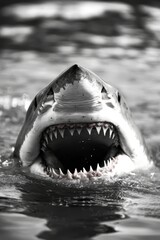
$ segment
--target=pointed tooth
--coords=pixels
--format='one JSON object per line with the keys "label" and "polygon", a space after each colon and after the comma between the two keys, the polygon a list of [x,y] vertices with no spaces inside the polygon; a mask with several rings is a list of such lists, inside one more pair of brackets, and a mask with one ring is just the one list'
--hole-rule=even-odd
{"label": "pointed tooth", "polygon": [[102,127],[104,135],[105,137],[107,130],[107,128],[103,127]]}
{"label": "pointed tooth", "polygon": [[[54,169],[50,167],[48,168],[49,176],[52,176],[52,173]],[[55,174],[56,174],[56,173],[55,172]]]}
{"label": "pointed tooth", "polygon": [[68,168],[67,171],[67,176],[69,179],[73,179],[72,176],[72,174]]}
{"label": "pointed tooth", "polygon": [[75,168],[74,175],[77,175],[78,173],[77,168]]}
{"label": "pointed tooth", "polygon": [[87,128],[87,130],[89,134],[90,136],[91,134],[92,128]]}
{"label": "pointed tooth", "polygon": [[45,141],[44,143],[43,141],[42,146],[46,148],[47,146]]}
{"label": "pointed tooth", "polygon": [[80,136],[82,129],[82,128],[76,128],[77,131]]}
{"label": "pointed tooth", "polygon": [[61,135],[62,138],[64,138],[64,129],[59,129],[59,131]]}
{"label": "pointed tooth", "polygon": [[61,169],[62,168],[59,168],[59,172],[60,176],[64,176],[64,174]]}
{"label": "pointed tooth", "polygon": [[45,151],[45,147],[43,146],[41,146],[41,150],[44,152]]}
{"label": "pointed tooth", "polygon": [[51,131],[49,134],[49,136],[51,141],[53,141],[53,135]]}
{"label": "pointed tooth", "polygon": [[109,129],[109,137],[111,138],[112,133],[112,129]]}
{"label": "pointed tooth", "polygon": [[108,167],[111,167],[112,162],[111,157],[108,161],[108,165],[107,163]]}
{"label": "pointed tooth", "polygon": [[52,176],[56,177],[56,178],[60,176],[55,172],[54,168],[51,168],[52,174]]}
{"label": "pointed tooth", "polygon": [[42,107],[42,109],[45,105],[45,104],[43,101],[41,105]]}
{"label": "pointed tooth", "polygon": [[57,130],[55,129],[53,133],[54,133],[55,138],[57,138]]}
{"label": "pointed tooth", "polygon": [[73,136],[75,129],[73,128],[74,129],[69,129],[71,135]]}
{"label": "pointed tooth", "polygon": [[80,179],[79,173],[78,172],[76,168],[72,176],[74,179]]}
{"label": "pointed tooth", "polygon": [[90,168],[89,171],[92,172],[93,172],[93,169],[91,165],[90,164]]}
{"label": "pointed tooth", "polygon": [[110,163],[110,159],[108,159],[107,163],[108,167]]}
{"label": "pointed tooth", "polygon": [[107,165],[106,161],[104,161],[104,162],[104,166],[106,169]]}
{"label": "pointed tooth", "polygon": [[108,168],[109,171],[112,171],[113,168],[112,159],[109,159]]}
{"label": "pointed tooth", "polygon": [[96,171],[99,171],[100,169],[99,163],[97,163],[97,166]]}
{"label": "pointed tooth", "polygon": [[43,146],[42,145],[41,149],[44,153],[45,152],[46,148]]}
{"label": "pointed tooth", "polygon": [[112,138],[113,140],[115,136],[115,133],[113,131]]}
{"label": "pointed tooth", "polygon": [[48,137],[45,133],[44,138],[46,141],[47,144],[48,142]]}
{"label": "pointed tooth", "polygon": [[96,126],[97,133],[100,134],[101,128],[101,126]]}
{"label": "pointed tooth", "polygon": [[83,166],[83,173],[86,174],[87,174],[87,172],[85,168]]}

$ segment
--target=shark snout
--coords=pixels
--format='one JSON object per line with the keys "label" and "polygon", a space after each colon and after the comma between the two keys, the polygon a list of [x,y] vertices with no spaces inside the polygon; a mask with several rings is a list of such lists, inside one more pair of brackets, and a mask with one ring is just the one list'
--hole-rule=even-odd
{"label": "shark snout", "polygon": [[[59,86],[61,86],[58,91],[55,91],[54,97],[56,102],[58,102],[65,105],[69,104],[72,105],[72,104],[77,106],[80,105],[85,105],[91,106],[93,101],[93,103],[100,101],[102,97],[101,93],[102,87],[100,83],[97,80],[98,77],[94,74],[93,74],[86,69],[83,68],[77,65],[73,65],[65,74],[65,76],[61,75],[60,78],[57,79],[56,84]],[[63,82],[63,87],[62,85]]]}

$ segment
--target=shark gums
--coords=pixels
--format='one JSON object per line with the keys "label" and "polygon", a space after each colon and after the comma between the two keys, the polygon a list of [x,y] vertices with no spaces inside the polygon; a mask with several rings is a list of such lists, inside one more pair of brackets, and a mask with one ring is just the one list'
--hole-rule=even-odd
{"label": "shark gums", "polygon": [[21,160],[23,166],[29,168],[32,173],[41,175],[56,179],[92,179],[118,175],[130,172],[137,169],[149,167],[150,163],[146,147],[143,139],[133,120],[130,112],[124,100],[119,91],[100,78],[92,72],[80,66],[75,64],[60,75],[36,95],[27,112],[25,121],[18,137],[13,155],[17,158]]}

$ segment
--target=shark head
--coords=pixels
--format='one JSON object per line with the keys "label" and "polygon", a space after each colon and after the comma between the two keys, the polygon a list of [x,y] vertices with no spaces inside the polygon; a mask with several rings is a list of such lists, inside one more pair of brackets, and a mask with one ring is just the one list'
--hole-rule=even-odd
{"label": "shark head", "polygon": [[80,66],[75,64],[60,75],[46,87],[37,94],[31,104],[27,112],[25,121],[18,137],[15,147],[14,156],[20,159],[24,167],[28,167],[33,173],[41,174],[53,178],[86,179],[103,177],[111,175],[126,173],[135,169],[144,167],[148,165],[149,159],[143,137],[133,121],[130,111],[123,97],[118,90],[113,87],[92,72]]}

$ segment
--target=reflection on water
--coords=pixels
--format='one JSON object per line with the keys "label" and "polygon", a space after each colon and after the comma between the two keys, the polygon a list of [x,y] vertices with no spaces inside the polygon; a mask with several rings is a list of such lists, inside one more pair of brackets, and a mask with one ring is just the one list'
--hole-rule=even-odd
{"label": "reflection on water", "polygon": [[22,125],[26,111],[33,96],[61,72],[74,63],[78,63],[94,71],[101,77],[120,89],[124,94],[133,113],[134,118],[144,135],[156,165],[160,167],[160,107],[159,103],[160,83],[159,77],[160,51],[159,47],[160,35],[160,9],[155,0],[146,5],[147,1],[128,1],[127,5],[124,1],[39,1],[23,1],[13,0],[0,3],[0,43],[0,123],[0,207],[1,211],[0,218],[0,233],[3,239],[94,239],[99,240],[107,238],[112,239],[159,239],[160,234],[159,230],[160,206],[159,169],[154,168],[147,172],[132,173],[132,174],[109,182],[82,184],[76,186],[68,184],[60,184],[26,175],[18,169],[13,168],[14,160],[8,157],[13,149],[19,131]]}
{"label": "reflection on water", "polygon": [[[63,231],[58,232],[55,225],[52,232],[50,228],[46,226],[46,220],[34,217],[27,217],[22,214],[12,214],[4,213],[0,214],[1,218],[0,223],[1,221],[1,235],[2,239],[11,239],[13,240],[30,239],[34,240],[39,239],[54,239],[52,238],[60,239],[64,239],[64,235],[66,240],[73,239],[86,239],[102,240],[106,239],[106,235],[108,233],[107,238],[115,240],[120,240],[124,239],[129,240],[144,238],[149,240],[150,239],[159,239],[159,223],[156,219],[148,218],[149,219],[143,218],[134,218],[121,221],[114,221],[106,222],[104,221],[99,224],[99,226],[93,226],[89,221],[85,226],[83,222],[79,221],[77,226],[71,222],[72,228],[66,229],[66,220],[69,220],[65,218],[65,222],[63,222]],[[88,211],[85,211],[85,215],[87,215]],[[62,223],[63,219],[60,223],[60,226]],[[80,228],[81,232],[78,232]],[[41,232],[39,231],[41,228]]]}
{"label": "reflection on water", "polygon": [[10,239],[15,240],[28,239],[37,240],[37,236],[39,233],[39,229],[41,229],[43,231],[49,231],[49,227],[48,229],[45,225],[46,224],[46,220],[38,219],[40,218],[26,217],[25,215],[16,213],[9,214],[7,213],[3,213],[1,214],[0,214],[1,234],[1,238],[5,240]]}
{"label": "reflection on water", "polygon": [[28,239],[28,237],[35,239],[39,238],[42,239],[74,239],[95,239],[97,240],[106,238],[113,239],[143,239],[156,239],[160,236],[159,225],[160,210],[159,205],[160,196],[159,191],[158,172],[153,175],[149,172],[141,173],[124,177],[114,182],[98,183],[82,183],[77,185],[71,184],[55,184],[51,181],[44,180],[23,175],[18,169],[16,172],[10,172],[10,174],[1,175],[1,190],[3,197],[1,194],[1,210],[0,219],[1,225],[0,230],[5,239]]}

